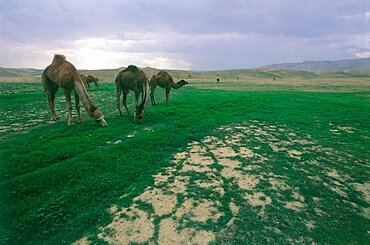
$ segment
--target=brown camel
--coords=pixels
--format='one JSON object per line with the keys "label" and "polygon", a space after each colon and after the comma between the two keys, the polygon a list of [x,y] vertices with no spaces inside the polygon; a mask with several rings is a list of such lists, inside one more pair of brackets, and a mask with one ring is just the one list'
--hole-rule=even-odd
{"label": "brown camel", "polygon": [[51,121],[55,121],[57,118],[54,107],[55,95],[59,87],[63,88],[66,99],[69,112],[68,126],[73,124],[72,114],[71,91],[74,90],[75,94],[76,109],[78,113],[79,120],[83,121],[80,111],[80,98],[84,107],[92,119],[104,127],[104,126],[108,126],[100,109],[95,106],[88,95],[81,75],[71,63],[67,61],[65,56],[63,55],[56,54],[53,59],[52,63],[46,67],[42,74],[41,78],[43,87],[48,100],[48,104],[51,112]]}
{"label": "brown camel", "polygon": [[157,85],[165,89],[166,91],[166,104],[168,104],[169,96],[171,88],[177,89],[180,88],[185,85],[189,83],[185,80],[181,80],[175,84],[172,78],[168,73],[164,71],[160,71],[160,72],[152,77],[150,81],[151,93],[150,92],[151,101],[152,105],[156,105],[156,103],[154,97],[154,89],[155,91]]}
{"label": "brown camel", "polygon": [[[117,76],[115,80],[116,86],[116,97],[117,95],[116,101],[117,107],[121,116],[123,116],[120,106],[120,99],[121,91],[123,91],[123,98],[122,102],[130,116],[126,101],[129,90],[135,91],[135,111],[134,118],[137,118],[139,125],[143,120],[146,106],[147,106],[149,96],[148,95],[148,84],[149,82],[144,72],[135,66],[131,65],[125,69],[120,72]],[[142,101],[140,105],[138,104],[140,93],[142,93]]]}
{"label": "brown camel", "polygon": [[91,75],[86,76],[82,74],[81,75],[83,76],[85,87],[86,85],[89,89],[90,87],[90,83],[94,83],[95,87],[99,87],[99,80],[98,78]]}

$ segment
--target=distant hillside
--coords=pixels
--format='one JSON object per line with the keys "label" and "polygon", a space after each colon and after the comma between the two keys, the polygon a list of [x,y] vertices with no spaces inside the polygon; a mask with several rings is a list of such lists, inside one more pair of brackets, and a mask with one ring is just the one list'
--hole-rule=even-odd
{"label": "distant hillside", "polygon": [[6,68],[0,67],[0,77],[11,77],[30,76],[37,76],[41,75],[42,71],[41,69],[23,68]]}
{"label": "distant hillside", "polygon": [[[292,68],[286,64],[286,66],[291,68],[271,68],[249,69],[222,70],[214,71],[199,71],[177,70],[166,70],[173,78],[176,81],[183,79],[190,81],[214,81],[218,78],[222,81],[234,81],[232,82],[243,81],[272,80],[273,78],[280,79],[299,79],[332,78],[341,78],[358,77],[356,78],[370,77],[370,68],[366,69],[341,70],[337,71],[321,71],[320,73],[316,72],[300,70],[297,68]],[[0,67],[0,82],[40,82],[42,70],[40,69],[16,68],[4,68]],[[98,77],[103,82],[114,82],[116,76],[124,67],[114,69],[88,70],[80,70],[81,73],[85,75],[92,75]],[[146,74],[149,79],[163,69],[159,69],[148,67],[144,68],[141,68]]]}
{"label": "distant hillside", "polygon": [[363,58],[361,59],[353,59],[334,61],[307,61],[300,63],[289,63],[275,64],[262,67],[263,68],[286,69],[291,69],[307,71],[314,72],[340,71],[357,70],[370,70],[370,58]]}

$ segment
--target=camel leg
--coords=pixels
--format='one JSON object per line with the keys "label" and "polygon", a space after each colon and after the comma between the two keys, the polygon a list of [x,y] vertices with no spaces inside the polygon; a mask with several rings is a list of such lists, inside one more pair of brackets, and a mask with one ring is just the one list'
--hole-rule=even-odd
{"label": "camel leg", "polygon": [[56,91],[52,91],[50,92],[49,92],[47,96],[48,98],[48,102],[51,113],[51,116],[50,121],[55,121],[60,118],[56,115],[55,108],[55,95]]}
{"label": "camel leg", "polygon": [[154,96],[154,92],[156,88],[156,85],[152,85],[151,87],[150,98],[151,96],[151,101],[152,105],[156,105],[155,99]]}
{"label": "camel leg", "polygon": [[123,97],[122,101],[124,106],[125,106],[126,110],[128,113],[128,115],[131,115],[129,110],[127,106],[126,99],[127,101],[127,96],[129,92],[129,91],[128,89],[124,89],[123,92]]}
{"label": "camel leg", "polygon": [[75,92],[75,104],[76,102],[75,107],[76,108],[78,115],[80,123],[81,122],[85,121],[84,120],[81,114],[80,107],[80,99],[76,91]]}
{"label": "camel leg", "polygon": [[53,88],[51,100],[52,101],[52,105],[54,116],[54,117],[57,121],[60,117],[61,116],[57,116],[54,107],[55,109],[55,96],[59,88],[59,86],[55,85]]}
{"label": "camel leg", "polygon": [[135,91],[135,109],[134,118],[137,118],[138,104],[140,93],[141,92]]}
{"label": "camel leg", "polygon": [[50,120],[51,121],[55,121],[60,118],[56,115],[54,103],[55,99],[55,95],[59,87],[56,85],[49,79],[44,75],[42,75],[42,82],[45,93],[48,101],[48,105],[51,113]]}
{"label": "camel leg", "polygon": [[121,90],[120,86],[117,85],[116,88],[116,102],[117,108],[119,112],[121,117],[123,117],[122,111],[120,105],[120,100]]}
{"label": "camel leg", "polygon": [[168,104],[169,96],[171,88],[166,88],[166,104]]}
{"label": "camel leg", "polygon": [[72,118],[72,110],[71,95],[71,91],[67,89],[64,89],[65,99],[66,97],[67,106],[69,114],[68,125],[73,125],[74,123],[73,119]]}

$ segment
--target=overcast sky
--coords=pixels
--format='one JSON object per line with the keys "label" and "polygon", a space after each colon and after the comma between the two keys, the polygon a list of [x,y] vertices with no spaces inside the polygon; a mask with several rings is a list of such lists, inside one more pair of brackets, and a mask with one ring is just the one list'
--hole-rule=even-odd
{"label": "overcast sky", "polygon": [[61,53],[79,69],[116,68],[133,64],[143,67],[147,66],[172,69],[209,70],[252,68],[275,63],[290,62],[299,62],[307,60],[332,60],[370,57],[370,0],[178,0],[0,0],[0,67],[20,67],[43,68],[50,64],[54,53]]}

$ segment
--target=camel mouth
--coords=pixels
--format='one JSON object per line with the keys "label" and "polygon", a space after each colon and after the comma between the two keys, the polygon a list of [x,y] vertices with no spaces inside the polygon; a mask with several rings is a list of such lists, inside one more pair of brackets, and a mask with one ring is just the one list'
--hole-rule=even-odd
{"label": "camel mouth", "polygon": [[105,120],[104,117],[105,116],[102,116],[95,121],[103,127],[107,127],[108,125]]}

